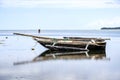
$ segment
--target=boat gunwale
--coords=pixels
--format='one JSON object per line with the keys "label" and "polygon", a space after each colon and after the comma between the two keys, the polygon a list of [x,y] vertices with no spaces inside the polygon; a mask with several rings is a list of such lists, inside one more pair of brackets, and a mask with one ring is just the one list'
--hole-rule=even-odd
{"label": "boat gunwale", "polygon": [[46,43],[55,44],[53,43],[58,44],[69,44],[73,45],[71,44],[76,45],[86,45],[87,44],[99,46],[99,44],[105,44],[107,42],[102,41],[104,42],[97,42],[85,41],[81,41],[69,40],[59,39],[61,40],[57,39],[56,40],[48,39],[44,39],[34,38],[35,41],[36,39],[36,41],[41,43],[45,43],[48,44]]}

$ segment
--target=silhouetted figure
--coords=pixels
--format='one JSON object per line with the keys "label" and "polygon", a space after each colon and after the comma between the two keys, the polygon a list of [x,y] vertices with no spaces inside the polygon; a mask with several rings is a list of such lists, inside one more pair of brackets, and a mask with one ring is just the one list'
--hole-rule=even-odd
{"label": "silhouetted figure", "polygon": [[40,29],[38,29],[38,33],[40,33]]}

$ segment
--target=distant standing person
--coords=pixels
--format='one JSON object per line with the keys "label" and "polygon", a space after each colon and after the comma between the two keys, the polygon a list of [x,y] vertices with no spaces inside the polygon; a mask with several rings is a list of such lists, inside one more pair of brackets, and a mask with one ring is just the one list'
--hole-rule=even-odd
{"label": "distant standing person", "polygon": [[38,29],[38,33],[40,33],[40,29]]}

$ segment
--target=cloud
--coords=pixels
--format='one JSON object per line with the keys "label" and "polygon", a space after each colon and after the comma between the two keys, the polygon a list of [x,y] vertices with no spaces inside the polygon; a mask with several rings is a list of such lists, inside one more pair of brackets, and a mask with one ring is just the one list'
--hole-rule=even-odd
{"label": "cloud", "polygon": [[94,27],[94,28],[97,27],[97,28],[100,27],[98,28],[105,27],[120,27],[120,16],[116,16],[118,17],[115,17],[107,19],[103,19],[92,22],[87,25],[87,26]]}
{"label": "cloud", "polygon": [[1,3],[0,6],[3,7],[45,7],[50,8],[48,7],[57,8],[55,7],[60,8],[107,8],[116,7],[120,7],[120,5],[116,4],[107,4],[110,3],[114,3],[114,1],[112,0],[1,0],[0,3]]}

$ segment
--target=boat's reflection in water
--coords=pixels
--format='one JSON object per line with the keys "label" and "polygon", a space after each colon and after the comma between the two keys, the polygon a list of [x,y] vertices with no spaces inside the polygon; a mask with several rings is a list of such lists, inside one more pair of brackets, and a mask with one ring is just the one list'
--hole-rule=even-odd
{"label": "boat's reflection in water", "polygon": [[111,60],[108,58],[106,58],[106,55],[105,50],[101,50],[87,51],[72,52],[61,52],[59,51],[55,52],[48,50],[42,53],[38,56],[34,58],[32,58],[34,59],[30,61],[26,61],[18,62],[14,63],[14,65],[24,64],[37,62],[40,61],[56,60],[79,60],[77,59],[81,60],[85,59],[88,60],[92,60],[90,59],[95,60]]}

